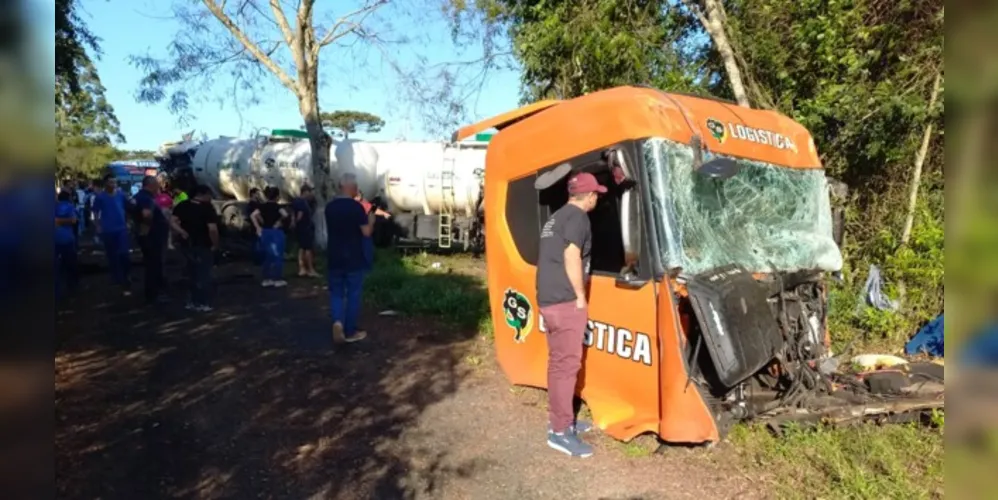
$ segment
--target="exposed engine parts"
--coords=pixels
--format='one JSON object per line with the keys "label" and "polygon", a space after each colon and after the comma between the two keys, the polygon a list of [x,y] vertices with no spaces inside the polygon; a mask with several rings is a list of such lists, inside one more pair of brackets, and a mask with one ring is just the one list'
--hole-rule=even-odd
{"label": "exposed engine parts", "polygon": [[[685,279],[689,300],[681,301],[681,313],[690,315],[687,338],[689,376],[711,406],[720,428],[727,429],[733,421],[776,416],[813,416],[830,412],[861,417],[875,412],[868,407],[875,403],[887,414],[899,407],[888,405],[892,398],[907,398],[904,408],[917,410],[935,407],[935,388],[941,392],[942,370],[911,370],[895,376],[839,373],[837,360],[826,349],[827,296],[819,272],[784,273],[756,276],[737,266],[727,266]],[[916,394],[928,399],[919,402],[911,398]]]}

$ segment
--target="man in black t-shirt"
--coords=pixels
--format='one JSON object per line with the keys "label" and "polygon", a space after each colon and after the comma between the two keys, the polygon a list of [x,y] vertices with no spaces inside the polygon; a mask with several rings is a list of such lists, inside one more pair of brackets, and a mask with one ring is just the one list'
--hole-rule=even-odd
{"label": "man in black t-shirt", "polygon": [[575,420],[573,405],[575,387],[581,364],[584,334],[588,319],[585,285],[589,277],[592,233],[588,213],[594,209],[599,195],[607,192],[607,188],[600,185],[592,173],[577,173],[568,181],[569,201],[548,218],[541,231],[536,279],[538,304],[545,323],[549,353],[548,364],[549,427],[548,434],[548,446],[574,457],[586,457],[593,454],[592,447],[579,439],[577,435],[592,429],[591,423]]}
{"label": "man in black t-shirt", "polygon": [[211,274],[213,263],[213,254],[219,248],[218,215],[211,203],[211,191],[207,186],[199,185],[193,190],[193,197],[178,204],[173,211],[173,225],[180,239],[178,246],[186,259],[190,285],[190,298],[186,309],[204,312],[211,312]]}

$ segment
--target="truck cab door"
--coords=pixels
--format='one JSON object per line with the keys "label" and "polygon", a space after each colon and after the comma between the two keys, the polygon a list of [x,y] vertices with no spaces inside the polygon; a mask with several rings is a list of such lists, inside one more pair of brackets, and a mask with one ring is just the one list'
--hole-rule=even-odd
{"label": "truck cab door", "polygon": [[638,189],[620,190],[608,172],[596,172],[597,178],[610,189],[590,214],[593,238],[592,244],[591,275],[588,289],[589,321],[584,337],[583,365],[579,375],[580,395],[592,411],[595,425],[611,436],[625,441],[645,432],[657,432],[659,421],[659,370],[660,360],[657,335],[656,285],[652,278],[652,261],[649,253],[641,249],[642,220],[632,209],[640,205],[641,194]]}
{"label": "truck cab door", "polygon": [[604,432],[620,440],[629,440],[642,433],[658,431],[659,416],[658,371],[659,359],[656,334],[655,287],[653,282],[632,283],[622,282],[614,273],[594,271],[589,284],[589,320],[584,339],[583,365],[579,375],[580,396],[585,400],[593,415],[594,424]]}

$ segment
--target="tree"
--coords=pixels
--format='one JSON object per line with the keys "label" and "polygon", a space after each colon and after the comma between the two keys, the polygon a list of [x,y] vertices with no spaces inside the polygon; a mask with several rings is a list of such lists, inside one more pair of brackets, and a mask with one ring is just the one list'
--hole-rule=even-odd
{"label": "tree", "polygon": [[380,131],[385,124],[384,120],[378,116],[367,112],[348,110],[337,110],[332,112],[324,112],[320,113],[321,122],[324,127],[339,130],[344,134],[344,139],[349,138],[349,135],[356,132],[359,126],[363,126],[366,133],[375,133]]}
{"label": "tree", "polygon": [[702,25],[713,41],[714,47],[721,59],[728,78],[728,82],[736,101],[740,106],[751,107],[734,49],[727,34],[727,15],[721,0],[682,0],[683,3]]}
{"label": "tree", "polygon": [[99,39],[91,33],[76,11],[76,0],[56,0],[55,5],[55,75],[62,80],[68,92],[74,93],[80,90],[80,80],[83,62],[90,59],[87,53],[87,48],[96,55],[100,55]]}
{"label": "tree", "polygon": [[[295,96],[309,139],[312,161],[313,181],[320,204],[329,198],[329,151],[323,131],[318,98],[320,53],[329,46],[343,50],[360,41],[381,45],[390,42],[380,37],[372,23],[374,14],[387,4],[387,0],[362,0],[355,10],[341,13],[326,23],[316,21],[315,0],[300,0],[292,12],[280,0],[243,0],[232,2],[221,0],[199,0],[188,3],[177,3],[173,9],[184,27],[168,47],[169,57],[163,60],[148,56],[132,58],[132,62],[147,73],[140,83],[139,101],[157,103],[168,99],[172,111],[187,114],[191,98],[186,85],[199,83],[210,86],[219,72],[228,71],[236,80],[232,93],[260,94],[262,81],[274,79]],[[319,210],[316,223],[318,244],[325,246],[325,225]]]}
{"label": "tree", "polygon": [[821,0],[726,0],[727,30],[747,82],[747,90],[753,102],[771,102],[773,107],[805,125],[812,134],[829,174],[848,183],[852,194],[846,206],[848,243],[845,247],[847,288],[860,289],[868,265],[879,264],[894,292],[906,291],[906,302],[900,314],[856,315],[838,327],[849,326],[875,334],[909,332],[941,310],[943,293],[943,87],[943,1],[895,2],[884,0],[856,0],[838,3]]}
{"label": "tree", "polygon": [[105,90],[87,49],[100,56],[99,39],[93,35],[75,12],[74,0],[57,0],[56,5],[56,66],[55,91],[56,159],[57,175],[90,176],[95,174],[116,155],[115,143],[124,141],[114,110],[104,95]]}
{"label": "tree", "polygon": [[[666,0],[557,0],[540,3],[523,0],[478,0],[472,4],[454,0],[450,11],[455,39],[460,44],[467,44],[462,38],[485,37],[484,47],[496,54],[504,53],[499,48],[506,44],[521,69],[522,97],[525,102],[548,98],[569,98],[618,85],[649,85],[683,91],[697,89],[696,72],[690,65],[690,54],[679,50],[678,41],[689,33],[689,25]],[[495,54],[486,53],[485,61]]]}

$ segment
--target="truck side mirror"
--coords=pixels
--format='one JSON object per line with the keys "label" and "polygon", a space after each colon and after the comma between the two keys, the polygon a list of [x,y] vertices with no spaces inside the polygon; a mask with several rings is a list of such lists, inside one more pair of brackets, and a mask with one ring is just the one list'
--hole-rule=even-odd
{"label": "truck side mirror", "polygon": [[534,186],[537,191],[542,191],[556,184],[567,176],[572,172],[573,168],[571,164],[566,162],[559,165],[553,169],[538,176],[535,180]]}
{"label": "truck side mirror", "polygon": [[717,157],[700,164],[696,169],[697,173],[706,177],[716,179],[727,179],[732,177],[738,173],[741,169],[741,165],[737,162],[731,159],[722,157]]}
{"label": "truck side mirror", "polygon": [[693,151],[693,168],[699,174],[709,178],[718,179],[727,179],[737,174],[741,169],[741,165],[737,162],[729,158],[719,157],[713,157],[705,161],[705,152],[702,140],[700,136],[695,134],[691,139],[690,144]]}
{"label": "truck side mirror", "polygon": [[640,192],[636,189],[630,189],[625,191],[621,194],[620,205],[620,223],[623,246],[625,256],[639,256],[641,253],[641,212]]}
{"label": "truck side mirror", "polygon": [[637,274],[631,268],[627,268],[618,275],[615,280],[615,284],[618,288],[635,289],[640,289],[649,281],[644,279],[639,278]]}

